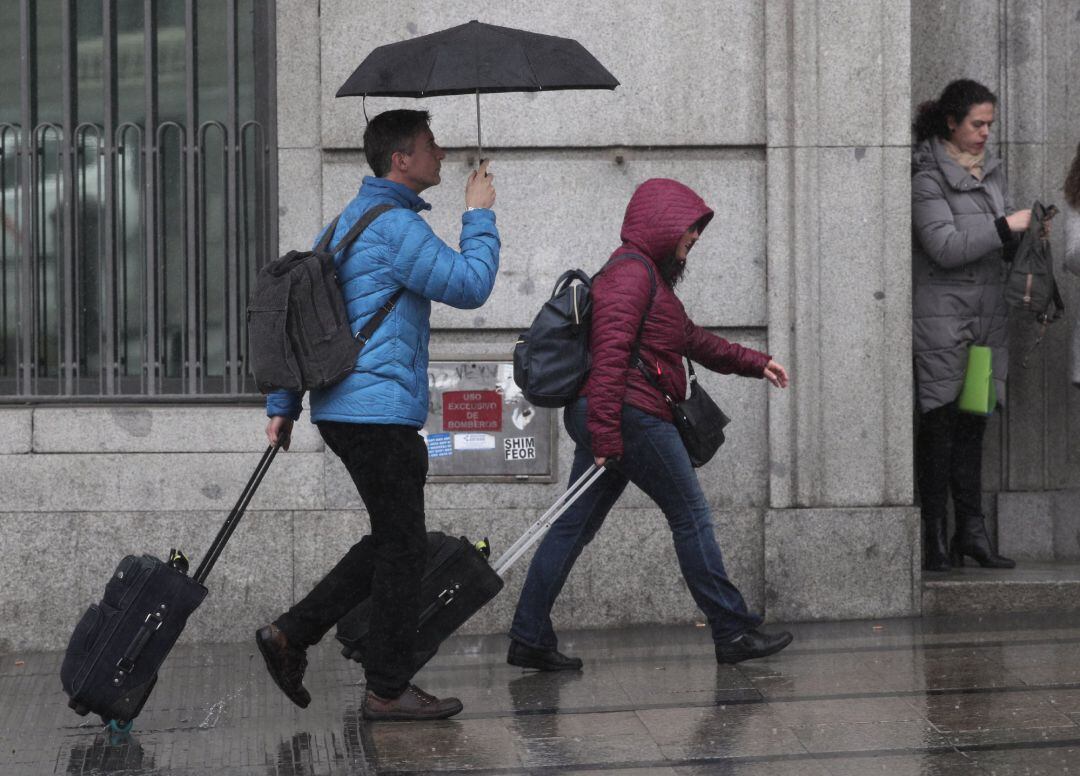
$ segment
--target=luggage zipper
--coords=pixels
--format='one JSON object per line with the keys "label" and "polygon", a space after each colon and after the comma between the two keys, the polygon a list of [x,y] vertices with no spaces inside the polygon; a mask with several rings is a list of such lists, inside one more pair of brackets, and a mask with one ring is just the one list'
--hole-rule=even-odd
{"label": "luggage zipper", "polygon": [[[461,589],[461,581],[452,581],[437,594],[434,601],[421,612],[418,618],[418,623],[422,624],[432,617],[436,612],[452,603],[456,594]],[[462,555],[465,550],[476,551],[471,546],[467,547],[459,540],[455,540],[452,551],[448,553],[438,564],[425,573],[428,578],[435,578],[444,569],[449,567],[455,559]]]}
{"label": "luggage zipper", "polygon": [[424,624],[441,609],[449,605],[454,600],[456,592],[460,590],[461,586],[461,582],[454,582],[436,596],[436,600],[423,610],[418,618],[418,624]]}

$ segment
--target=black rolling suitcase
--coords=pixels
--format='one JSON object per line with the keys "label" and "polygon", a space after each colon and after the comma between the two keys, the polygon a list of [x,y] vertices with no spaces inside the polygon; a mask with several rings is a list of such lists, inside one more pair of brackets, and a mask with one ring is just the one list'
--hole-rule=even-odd
{"label": "black rolling suitcase", "polygon": [[[422,608],[419,618],[421,624],[415,657],[417,667],[422,666],[435,654],[442,639],[454,631],[501,590],[504,581],[492,570],[482,550],[464,537],[453,537],[440,532],[429,532],[427,559],[420,592]],[[337,625],[337,638],[343,644],[342,655],[361,663],[365,662],[371,603],[369,597],[351,610]]]}
{"label": "black rolling suitcase", "polygon": [[[537,542],[547,530],[603,473],[603,469],[592,466],[558,498],[552,506],[493,564],[488,563],[486,542],[474,544],[464,537],[455,538],[440,532],[429,532],[427,562],[421,585],[421,600],[415,666],[416,671],[435,655],[440,644],[478,611],[502,589],[504,577],[514,562]],[[363,664],[368,638],[371,601],[367,599],[359,604],[337,623],[336,637],[343,646],[342,655]]]}
{"label": "black rolling suitcase", "polygon": [[207,593],[204,581],[230,537],[277,452],[278,447],[268,447],[237,502],[193,576],[187,576],[188,563],[183,554],[173,550],[167,562],[149,555],[130,555],[121,560],[107,585],[101,602],[90,606],[78,623],[71,637],[61,668],[62,687],[69,697],[69,707],[79,714],[97,713],[113,732],[127,732],[148,698],[156,682],[159,668],[182,631],[190,614],[200,605]]}

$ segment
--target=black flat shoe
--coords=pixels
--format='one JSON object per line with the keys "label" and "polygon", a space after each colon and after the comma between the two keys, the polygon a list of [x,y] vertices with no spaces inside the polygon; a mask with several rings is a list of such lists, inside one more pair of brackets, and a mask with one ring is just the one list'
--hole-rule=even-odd
{"label": "black flat shoe", "polygon": [[583,666],[582,659],[567,656],[555,650],[545,650],[534,648],[511,639],[507,657],[507,663],[515,666],[543,671],[581,670]]}
{"label": "black flat shoe", "polygon": [[773,634],[768,634],[752,629],[747,631],[732,641],[715,645],[716,661],[721,664],[734,664],[745,660],[765,657],[779,652],[791,643],[793,636],[789,632],[783,631]]}

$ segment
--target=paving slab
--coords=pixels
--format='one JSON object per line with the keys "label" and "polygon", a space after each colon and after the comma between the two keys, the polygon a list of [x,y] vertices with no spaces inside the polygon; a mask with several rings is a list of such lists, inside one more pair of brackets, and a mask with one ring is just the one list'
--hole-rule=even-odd
{"label": "paving slab", "polygon": [[306,681],[314,700],[304,711],[292,705],[271,682],[253,643],[180,643],[161,670],[158,685],[129,735],[110,734],[96,717],[79,717],[69,710],[58,680],[61,652],[0,652],[0,775],[17,776],[117,774],[121,776],[302,776],[409,774],[696,776],[786,776],[1054,774],[1080,772],[1080,613],[1057,613],[810,623],[790,626],[796,641],[779,655],[731,666],[716,665],[706,630],[689,625],[566,631],[560,647],[584,658],[584,671],[548,675],[507,666],[503,636],[454,636],[416,678],[416,683],[433,694],[460,696],[466,709],[454,719],[421,723],[367,723],[360,712],[365,689],[362,667],[340,657],[332,637],[311,649]]}

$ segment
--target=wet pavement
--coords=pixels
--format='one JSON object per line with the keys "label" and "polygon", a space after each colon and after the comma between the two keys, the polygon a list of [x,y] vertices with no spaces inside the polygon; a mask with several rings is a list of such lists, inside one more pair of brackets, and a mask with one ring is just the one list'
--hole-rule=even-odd
{"label": "wet pavement", "polygon": [[316,776],[344,774],[526,774],[800,776],[1047,774],[1080,774],[1080,613],[868,621],[795,625],[795,644],[775,657],[731,666],[717,666],[705,628],[690,626],[566,632],[563,649],[586,660],[583,672],[539,675],[506,665],[504,637],[456,637],[415,680],[425,691],[461,697],[466,711],[451,720],[425,723],[365,723],[358,714],[363,692],[362,669],[340,657],[331,637],[312,651],[307,683],[315,699],[306,711],[294,707],[270,682],[253,643],[178,647],[163,668],[158,685],[129,736],[109,735],[95,717],[81,718],[69,710],[59,684],[59,653],[0,654],[0,775],[9,776],[52,774],[258,774],[262,776]]}

